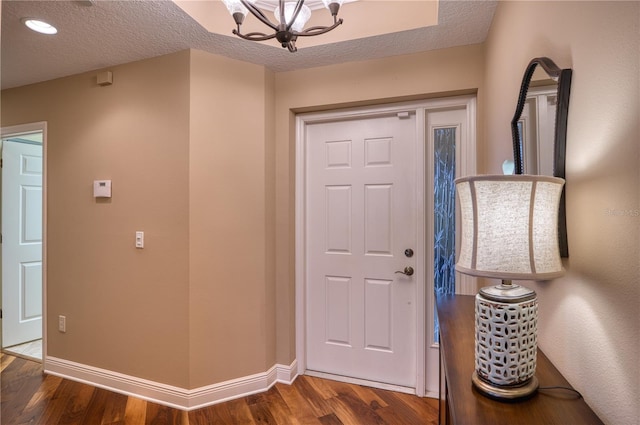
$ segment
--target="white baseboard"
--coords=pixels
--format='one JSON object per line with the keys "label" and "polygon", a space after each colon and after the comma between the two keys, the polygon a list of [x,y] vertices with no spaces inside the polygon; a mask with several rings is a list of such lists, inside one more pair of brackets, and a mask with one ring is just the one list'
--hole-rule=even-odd
{"label": "white baseboard", "polygon": [[90,385],[175,408],[189,411],[230,400],[261,392],[266,391],[277,382],[291,384],[297,376],[297,366],[295,361],[289,366],[276,364],[265,372],[247,376],[190,390],[160,383],[66,360],[47,356],[43,364],[45,373],[84,383]]}
{"label": "white baseboard", "polygon": [[425,398],[429,398],[438,399],[440,398],[440,396],[439,392],[429,391],[428,390],[424,396]]}

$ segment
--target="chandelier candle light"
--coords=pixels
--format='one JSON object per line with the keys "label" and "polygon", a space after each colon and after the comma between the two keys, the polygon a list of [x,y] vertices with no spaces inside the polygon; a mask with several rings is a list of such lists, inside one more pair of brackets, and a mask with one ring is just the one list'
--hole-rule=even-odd
{"label": "chandelier candle light", "polygon": [[[333,24],[329,26],[316,26],[304,29],[305,25],[311,16],[311,9],[304,4],[304,0],[298,0],[294,2],[286,2],[282,0],[278,0],[278,5],[273,12],[277,24],[272,23],[260,9],[255,4],[257,0],[222,0],[233,17],[237,26],[232,33],[244,39],[254,41],[263,41],[275,38],[281,43],[282,47],[287,48],[291,52],[297,51],[295,43],[299,36],[313,36],[327,33],[342,24],[343,20],[337,18],[338,11],[344,0],[322,0],[323,4],[330,12],[333,18]],[[269,34],[254,32],[245,34],[241,33],[241,26],[248,12],[255,16],[260,21],[272,29],[275,33]]]}
{"label": "chandelier candle light", "polygon": [[510,280],[548,280],[561,276],[563,272],[558,245],[558,208],[564,180],[556,177],[525,175],[487,175],[456,179],[456,189],[460,202],[462,231],[460,254],[455,270],[473,276],[502,279],[502,284],[481,289],[476,296],[475,309],[475,370],[472,377],[473,386],[485,395],[498,400],[513,400],[527,398],[536,392],[538,385],[536,374],[538,303],[535,291],[513,284]]}

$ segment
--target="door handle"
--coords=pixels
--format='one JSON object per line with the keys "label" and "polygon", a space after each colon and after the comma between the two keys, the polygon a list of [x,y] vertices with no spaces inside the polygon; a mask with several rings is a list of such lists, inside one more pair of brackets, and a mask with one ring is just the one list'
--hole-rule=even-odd
{"label": "door handle", "polygon": [[403,274],[407,276],[412,276],[414,273],[414,269],[410,266],[406,266],[403,271],[395,271],[395,273]]}

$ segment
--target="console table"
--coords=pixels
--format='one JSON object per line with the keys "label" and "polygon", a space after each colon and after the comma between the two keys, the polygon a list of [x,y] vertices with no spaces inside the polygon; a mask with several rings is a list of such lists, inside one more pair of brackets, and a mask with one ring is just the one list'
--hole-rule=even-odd
{"label": "console table", "polygon": [[[459,295],[437,296],[436,305],[440,328],[440,394],[440,424],[471,425],[496,425],[505,424],[514,425],[551,424],[570,425],[603,424],[582,398],[572,392],[565,390],[541,390],[527,400],[514,402],[495,401],[482,395],[472,386],[471,377],[474,370],[474,310],[475,297]],[[536,374],[541,387],[554,386],[570,387],[570,385],[539,348],[538,350]]]}

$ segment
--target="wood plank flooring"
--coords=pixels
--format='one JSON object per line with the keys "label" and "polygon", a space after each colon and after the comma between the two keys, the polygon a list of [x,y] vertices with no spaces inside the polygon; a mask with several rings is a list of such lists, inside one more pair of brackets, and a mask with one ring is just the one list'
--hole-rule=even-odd
{"label": "wood plank flooring", "polygon": [[217,424],[348,425],[414,425],[436,425],[438,416],[437,400],[300,375],[292,385],[278,383],[266,392],[188,412],[175,409],[42,373],[42,367],[40,363],[2,353],[0,365],[0,423],[4,425],[24,425],[28,424],[61,425],[81,424],[96,425],[194,425]]}

